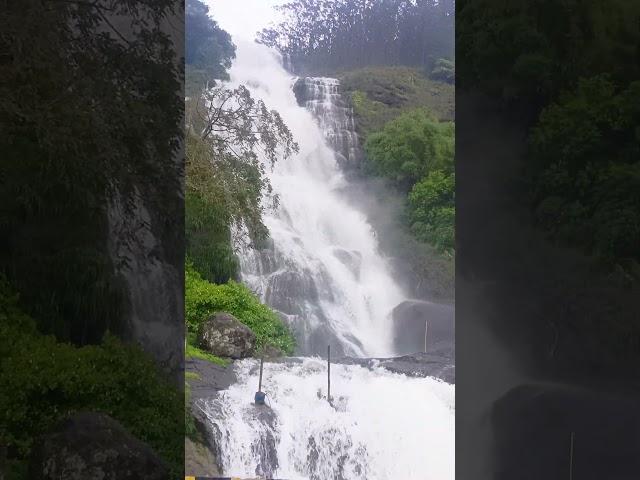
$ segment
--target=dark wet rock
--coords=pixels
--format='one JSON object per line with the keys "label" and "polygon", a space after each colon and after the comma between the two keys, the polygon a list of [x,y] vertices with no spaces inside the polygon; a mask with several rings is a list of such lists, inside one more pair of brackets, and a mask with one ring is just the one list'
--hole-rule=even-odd
{"label": "dark wet rock", "polygon": [[328,323],[321,311],[317,308],[313,313],[319,321],[319,325],[310,325],[309,322],[302,321],[295,324],[294,329],[297,345],[297,353],[308,356],[321,355],[326,355],[327,345],[333,345],[335,349],[335,355],[338,356],[345,354],[341,341],[337,335],[328,325]]}
{"label": "dark wet rock", "polygon": [[352,365],[360,365],[367,368],[382,367],[394,373],[402,374],[413,377],[432,377],[440,379],[451,384],[455,384],[455,366],[452,358],[446,356],[441,354],[423,353],[417,353],[413,354],[392,358],[363,358],[343,357],[335,360],[336,363]]}
{"label": "dark wet rock", "polygon": [[266,301],[271,307],[289,315],[299,315],[304,313],[301,301],[317,301],[318,297],[318,292],[313,277],[310,272],[284,271],[269,276],[268,285],[266,291]]}
{"label": "dark wet rock", "polygon": [[202,359],[188,358],[185,362],[185,371],[193,374],[188,379],[190,390],[191,411],[198,434],[198,439],[190,439],[188,443],[185,439],[185,474],[208,477],[222,474],[221,466],[219,462],[220,451],[216,441],[218,433],[216,425],[212,425],[200,407],[201,402],[216,397],[220,391],[225,390],[236,381],[232,362],[225,366],[218,365]]}
{"label": "dark wet rock", "polygon": [[571,433],[574,433],[573,478],[583,480],[599,480],[604,479],[627,480],[636,479],[640,470],[640,393],[615,393],[611,391],[556,384],[531,384],[515,387],[494,403],[491,416],[495,442],[493,460],[496,480],[510,480],[516,478],[524,480],[566,480],[569,476]]}
{"label": "dark wet rock", "polygon": [[408,354],[425,351],[425,326],[426,324],[426,352],[431,353],[436,353],[447,356],[453,357],[455,352],[455,311],[452,306],[416,300],[408,300],[395,307],[392,314],[394,333],[394,343],[396,350],[402,354]]}
{"label": "dark wet rock", "polygon": [[338,248],[334,248],[333,252],[334,256],[340,260],[353,274],[356,278],[360,278],[360,272],[362,260],[362,256],[360,252],[354,251],[349,251],[344,249]]}
{"label": "dark wet rock", "polygon": [[253,353],[255,347],[256,339],[255,335],[251,329],[242,323],[232,315],[227,313],[217,313],[208,318],[203,324],[198,338],[198,342],[201,348],[217,356],[235,358],[233,359],[245,358],[249,356]]}
{"label": "dark wet rock", "polygon": [[185,372],[190,372],[197,378],[189,378],[188,380],[190,387],[192,401],[202,398],[208,398],[216,395],[219,391],[224,390],[236,382],[236,377],[233,371],[233,365],[231,362],[225,366],[218,365],[206,360],[194,358],[187,358],[185,361]]}
{"label": "dark wet rock", "polygon": [[262,357],[262,358],[270,360],[282,357],[284,356],[284,352],[279,348],[273,345],[265,345],[259,352],[257,352],[258,356]]}
{"label": "dark wet rock", "polygon": [[146,444],[133,436],[117,421],[105,414],[94,412],[80,412],[64,421],[52,432],[42,437],[33,449],[29,464],[29,480],[85,480],[89,479],[112,480],[137,480],[142,478],[150,480],[169,480],[168,470],[156,453]]}
{"label": "dark wet rock", "polygon": [[305,78],[302,77],[297,79],[292,88],[298,104],[303,107],[308,98],[308,93],[305,82]]}
{"label": "dark wet rock", "polygon": [[278,441],[274,434],[277,430],[276,422],[277,417],[274,411],[266,404],[261,406],[255,406],[251,413],[252,416],[263,425],[268,426],[263,435],[260,435],[258,441],[252,445],[253,456],[257,461],[256,474],[263,478],[272,478],[276,471],[279,465],[277,454],[277,447]]}
{"label": "dark wet rock", "polygon": [[185,437],[185,474],[200,477],[209,477],[223,474],[219,467],[217,459],[213,449],[207,444]]}

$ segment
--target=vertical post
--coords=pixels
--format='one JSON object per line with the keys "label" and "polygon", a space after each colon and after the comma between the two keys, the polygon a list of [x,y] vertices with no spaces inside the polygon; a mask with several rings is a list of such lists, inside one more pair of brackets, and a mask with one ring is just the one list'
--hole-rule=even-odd
{"label": "vertical post", "polygon": [[327,349],[328,355],[328,382],[327,399],[329,403],[331,402],[330,389],[331,385],[330,378],[330,346],[329,344]]}
{"label": "vertical post", "polygon": [[427,350],[427,338],[428,322],[429,321],[425,320],[425,328],[424,345],[424,351],[426,354]]}
{"label": "vertical post", "polygon": [[261,356],[260,365],[259,382],[259,386],[258,391],[261,392],[262,381],[263,373],[263,362],[264,358],[262,357]]}
{"label": "vertical post", "polygon": [[571,432],[570,443],[570,453],[569,474],[569,480],[573,480],[573,462],[574,442],[574,432]]}

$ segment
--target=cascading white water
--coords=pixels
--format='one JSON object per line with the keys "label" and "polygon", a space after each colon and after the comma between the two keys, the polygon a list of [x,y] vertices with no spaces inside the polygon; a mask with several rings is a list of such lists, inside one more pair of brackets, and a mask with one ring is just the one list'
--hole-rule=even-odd
{"label": "cascading white water", "polygon": [[237,365],[238,382],[205,405],[205,412],[220,430],[219,446],[223,454],[223,469],[230,474],[244,476],[267,475],[271,478],[322,480],[390,480],[394,479],[445,480],[454,479],[454,386],[431,378],[410,378],[378,368],[370,370],[358,366],[332,365],[332,394],[335,410],[318,394],[326,395],[326,363],[316,358],[307,358],[298,363],[270,363],[265,366],[264,386],[271,409],[259,409],[248,401],[254,393],[258,364],[253,360],[244,360]]}
{"label": "cascading white water", "polygon": [[256,97],[262,98],[268,107],[278,110],[300,147],[300,152],[292,158],[278,162],[268,176],[280,202],[278,210],[267,212],[265,219],[272,241],[272,248],[261,251],[244,250],[241,254],[242,279],[270,305],[285,315],[297,334],[300,354],[318,354],[325,351],[328,342],[348,356],[387,356],[393,354],[389,316],[391,310],[406,297],[390,274],[386,260],[380,255],[374,233],[364,214],[348,204],[338,192],[348,184],[329,143],[344,147],[345,156],[352,155],[355,149],[355,133],[348,127],[344,109],[338,105],[337,81],[333,79],[315,79],[307,109],[299,106],[292,89],[294,79],[283,69],[272,51],[260,45],[239,43],[236,60],[230,71],[233,84],[245,84]]}
{"label": "cascading white water", "polygon": [[[295,80],[283,69],[276,54],[262,45],[237,42],[237,57],[230,72],[232,85],[244,84],[269,107],[279,112],[300,146],[299,154],[278,163],[268,176],[279,199],[279,207],[264,217],[271,236],[271,245],[260,251],[245,248],[240,252],[242,280],[285,317],[297,334],[299,356],[324,354],[328,343],[340,354],[356,356],[393,356],[390,311],[406,298],[390,274],[386,260],[378,250],[375,235],[364,214],[349,204],[339,192],[349,187],[340,165],[355,159],[357,141],[348,111],[340,103],[337,80],[321,78],[305,80],[309,98],[300,107],[293,90]],[[370,369],[356,365],[336,365],[332,367],[332,408],[326,400],[326,363],[315,356],[265,364],[263,388],[271,408],[257,408],[252,402],[258,376],[256,360],[245,360],[234,364],[238,382],[212,398],[198,404],[213,426],[225,475],[268,475],[275,478],[319,480],[377,480],[390,479],[442,480],[454,478],[454,386],[432,378],[416,378],[390,372],[380,367]]]}

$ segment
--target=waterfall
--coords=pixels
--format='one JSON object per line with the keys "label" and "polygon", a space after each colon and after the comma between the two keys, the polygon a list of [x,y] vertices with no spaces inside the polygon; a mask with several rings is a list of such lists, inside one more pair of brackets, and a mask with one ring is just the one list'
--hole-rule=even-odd
{"label": "waterfall", "polygon": [[380,255],[375,234],[363,213],[349,204],[340,192],[349,187],[341,163],[354,162],[357,155],[357,140],[352,119],[340,100],[337,80],[326,78],[305,79],[307,97],[304,108],[299,105],[293,90],[296,80],[284,70],[271,51],[262,46],[239,43],[236,61],[230,71],[232,82],[248,86],[254,96],[262,98],[268,107],[278,110],[300,147],[300,152],[291,158],[279,161],[268,175],[274,191],[279,196],[279,209],[267,212],[264,221],[270,232],[270,246],[259,251],[244,248],[240,253],[242,280],[261,296],[263,301],[279,312],[292,327],[298,340],[298,354],[311,355],[324,353],[328,343],[339,353],[356,356],[386,356],[393,355],[390,313],[406,296],[391,275],[387,260]]}
{"label": "waterfall", "polygon": [[280,204],[266,213],[264,220],[270,232],[269,244],[257,251],[238,242],[242,281],[282,316],[294,331],[298,342],[297,357],[265,364],[263,388],[270,408],[256,406],[251,402],[257,386],[258,362],[250,359],[235,363],[236,384],[199,404],[214,432],[224,474],[243,476],[268,475],[277,478],[317,480],[377,480],[392,479],[441,480],[454,478],[454,386],[430,377],[412,377],[392,372],[379,365],[336,364],[332,369],[332,407],[326,400],[326,361],[319,358],[330,344],[337,357],[344,355],[356,357],[393,356],[391,311],[408,298],[391,275],[388,262],[379,251],[376,236],[363,212],[350,203],[342,193],[350,187],[344,169],[358,160],[358,142],[350,110],[341,100],[338,80],[327,78],[292,78],[282,66],[278,55],[260,44],[237,42],[237,58],[230,71],[232,86],[243,84],[269,107],[279,112],[301,148],[297,155],[278,162],[268,175]]}

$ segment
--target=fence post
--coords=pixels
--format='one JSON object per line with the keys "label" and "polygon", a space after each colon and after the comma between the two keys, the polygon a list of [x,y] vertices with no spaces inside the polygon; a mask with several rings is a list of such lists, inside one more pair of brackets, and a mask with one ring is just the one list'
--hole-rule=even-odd
{"label": "fence post", "polygon": [[327,348],[328,356],[328,360],[327,358],[328,366],[328,371],[327,369],[328,375],[328,382],[327,399],[329,403],[331,403],[330,388],[331,388],[330,375],[330,346],[329,344]]}

